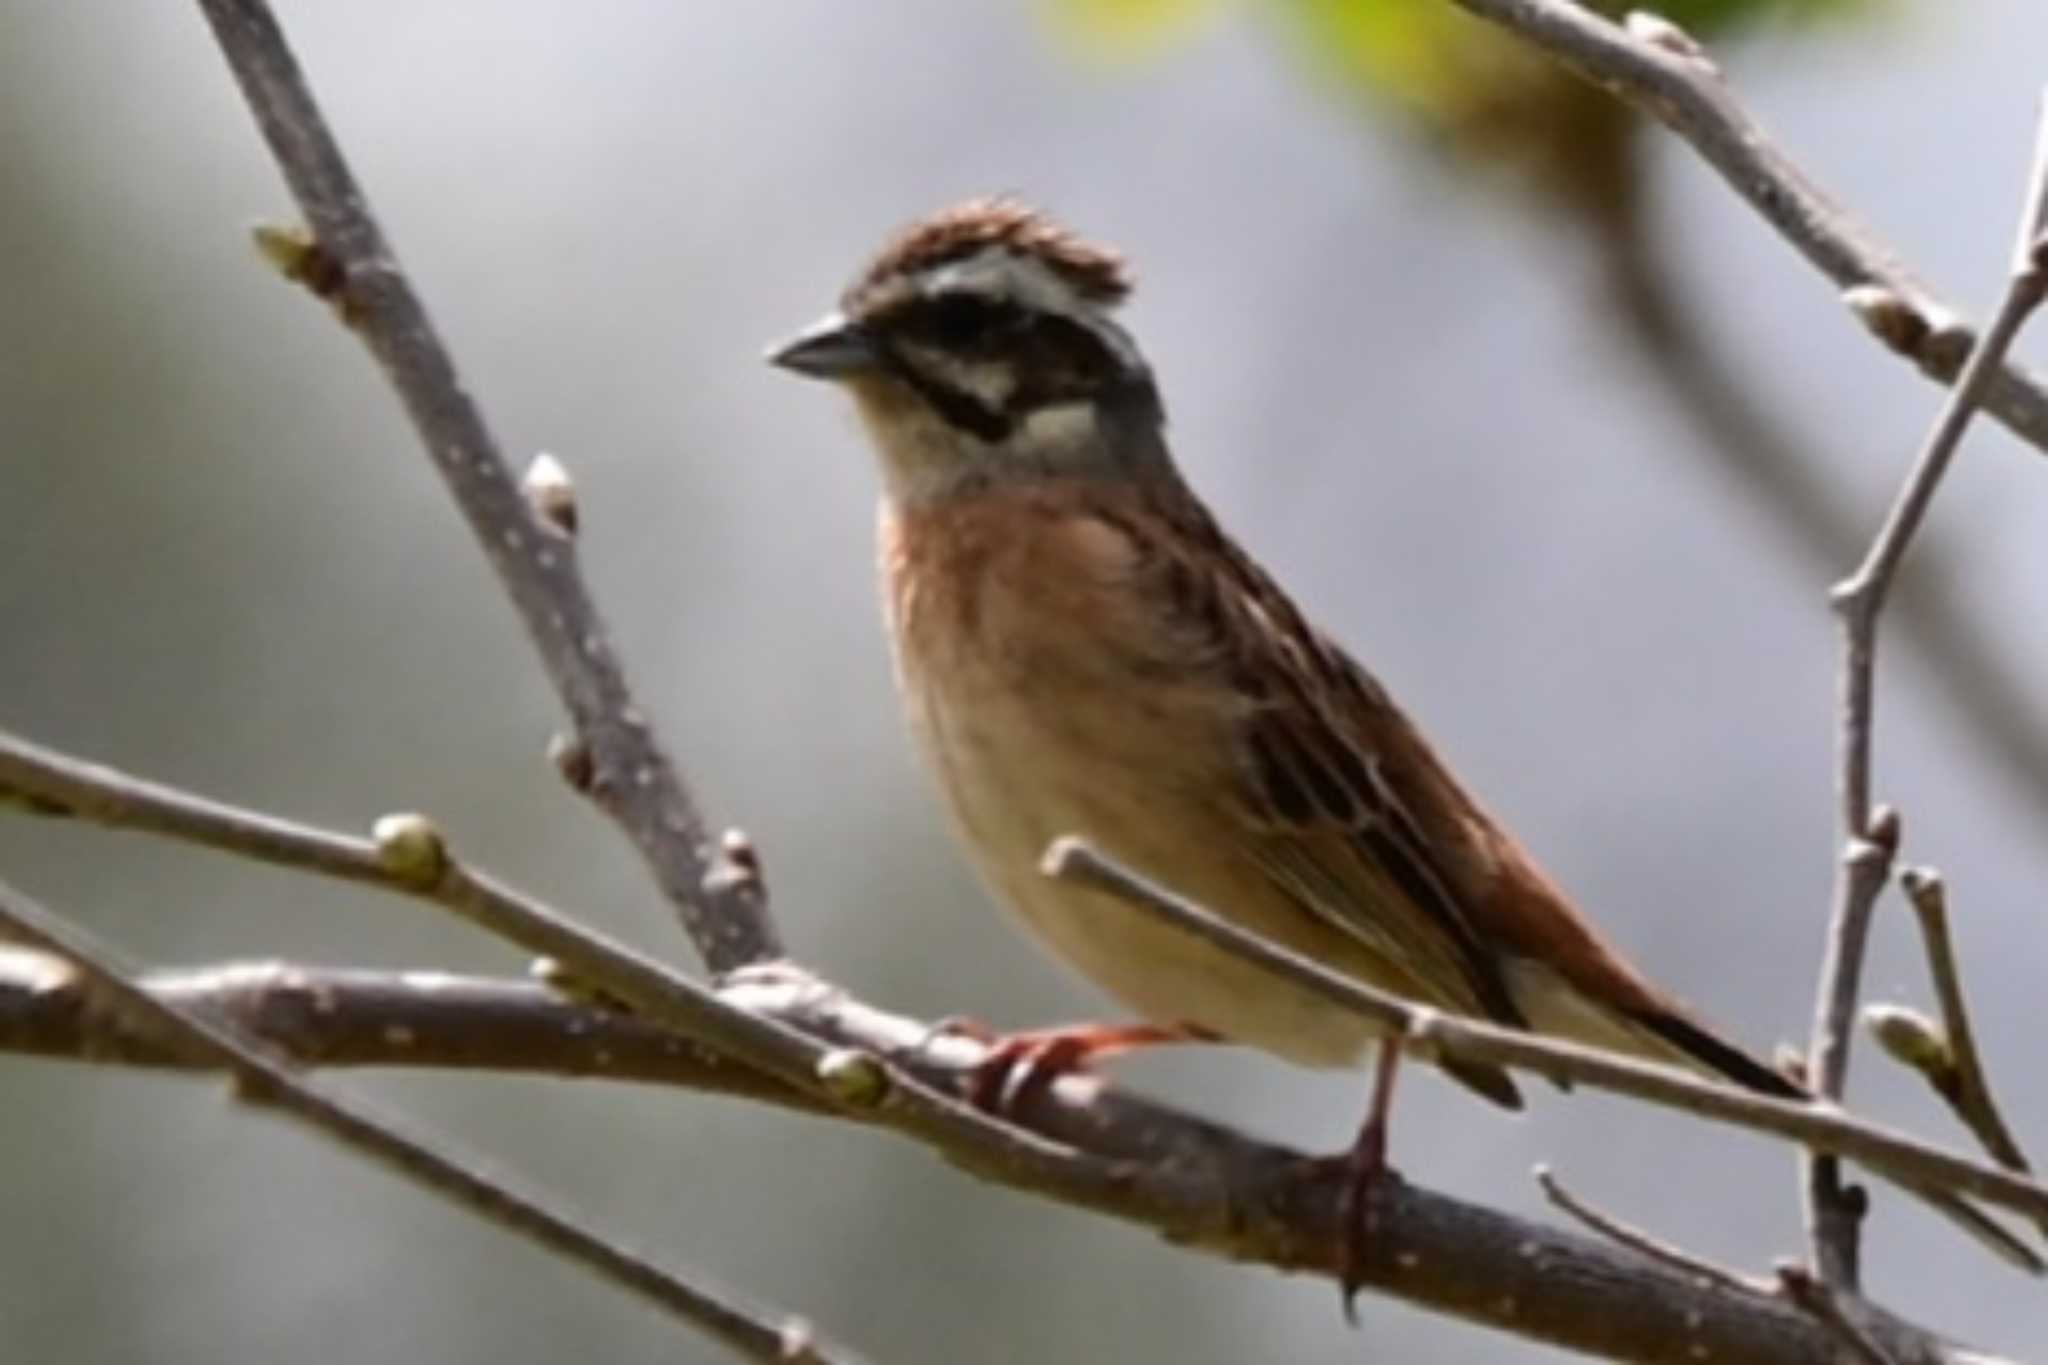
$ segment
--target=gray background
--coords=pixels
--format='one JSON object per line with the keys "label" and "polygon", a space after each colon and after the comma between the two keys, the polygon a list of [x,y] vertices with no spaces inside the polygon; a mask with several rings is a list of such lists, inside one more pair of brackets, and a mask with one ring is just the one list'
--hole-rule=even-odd
{"label": "gray background", "polygon": [[[873,470],[839,401],[762,367],[760,346],[818,312],[887,227],[963,192],[1015,188],[1130,251],[1144,278],[1129,318],[1161,371],[1184,465],[1246,542],[1407,700],[1465,773],[1644,964],[1756,1045],[1804,1034],[1829,872],[1831,635],[1820,582],[1745,513],[1596,313],[1584,246],[1458,180],[1315,85],[1273,21],[1231,9],[1151,64],[1109,69],[1074,55],[1026,5],[785,3],[753,5],[287,4],[284,16],[344,141],[509,448],[560,451],[582,488],[587,567],[647,700],[716,814],[755,833],[792,943],[859,991],[911,1011],[1041,1023],[1103,1008],[1009,934],[951,851],[900,738],[868,581]],[[378,379],[342,331],[252,263],[244,225],[286,213],[284,194],[191,5],[0,5],[0,724],[217,794],[359,829],[391,807],[433,811],[476,858],[673,959],[687,956],[622,845],[538,761],[556,712],[512,620]],[[363,1075],[349,1080],[563,1193],[603,1222],[821,1320],[888,1361],[1548,1360],[1557,1357],[1374,1299],[1349,1334],[1328,1287],[1178,1254],[1127,1228],[979,1186],[902,1142],[710,1099],[593,1084]],[[216,1086],[0,1058],[0,1335],[9,1358],[84,1361],[676,1361],[713,1355],[651,1314],[278,1123],[234,1110]],[[1921,1],[1853,30],[1757,42],[1725,54],[1750,101],[1809,166],[1974,312],[1995,292],[2029,141],[2048,12],[2025,0]],[[1418,1180],[1535,1214],[1530,1164],[1546,1159],[1586,1195],[1699,1251],[1755,1268],[1799,1245],[1787,1150],[1598,1098],[1544,1095],[1516,1121],[1425,1077],[1403,1091],[1395,1156]],[[1658,220],[1714,333],[1827,462],[1843,503],[1872,523],[1935,403],[1935,392],[1856,333],[1823,285],[1682,148],[1657,152]],[[156,962],[245,956],[512,971],[510,954],[408,905],[130,839],[3,821],[0,870]],[[2035,1029],[2048,851],[2011,788],[1970,762],[1909,662],[1884,669],[1880,787],[1907,805],[1913,853],[1951,871],[1981,1030],[2022,1135],[2048,1132]],[[1964,595],[2023,670],[2041,672],[2048,494],[2041,457],[1986,429],[1937,509]],[[1881,1201],[1867,1257],[1873,1286],[1904,1312],[2014,1350],[2048,1340],[2048,1298],[1893,1199]],[[1334,1146],[1354,1123],[1365,1082],[1224,1054],[1132,1062],[1135,1081],[1291,1142]],[[1946,1117],[1865,1053],[1853,1090],[1872,1113],[1948,1137]],[[1879,994],[1925,998],[1906,917],[1889,901],[1871,973]]]}

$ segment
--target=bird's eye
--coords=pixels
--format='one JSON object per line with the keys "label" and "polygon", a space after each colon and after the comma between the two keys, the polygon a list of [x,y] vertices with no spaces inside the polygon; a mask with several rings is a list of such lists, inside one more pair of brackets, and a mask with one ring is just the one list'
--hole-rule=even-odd
{"label": "bird's eye", "polygon": [[935,343],[950,348],[963,348],[1012,330],[1021,318],[1021,312],[1014,305],[971,294],[945,294],[930,300],[922,311],[920,327]]}

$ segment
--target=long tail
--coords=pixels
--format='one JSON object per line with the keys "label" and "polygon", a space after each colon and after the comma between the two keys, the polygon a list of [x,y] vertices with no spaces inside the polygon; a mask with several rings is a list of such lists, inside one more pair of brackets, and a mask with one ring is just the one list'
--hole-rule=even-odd
{"label": "long tail", "polygon": [[1666,1012],[1630,1011],[1626,1017],[1713,1073],[1758,1093],[1781,1099],[1808,1099],[1811,1093],[1786,1076],[1683,1016]]}
{"label": "long tail", "polygon": [[[1626,1017],[1708,1071],[1761,1094],[1780,1099],[1812,1100],[1811,1091],[1682,1015],[1655,1011],[1631,1011]],[[2001,1259],[2034,1275],[2048,1274],[2048,1267],[2034,1249],[1968,1199],[1952,1192],[1880,1176],[1957,1225]]]}

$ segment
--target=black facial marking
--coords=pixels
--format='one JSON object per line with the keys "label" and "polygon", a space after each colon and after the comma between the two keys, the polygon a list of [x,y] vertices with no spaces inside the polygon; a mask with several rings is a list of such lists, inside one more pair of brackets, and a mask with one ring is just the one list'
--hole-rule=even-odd
{"label": "black facial marking", "polygon": [[1021,417],[1005,408],[991,407],[976,394],[953,386],[890,351],[888,362],[891,372],[917,393],[948,423],[990,443],[1002,441],[1015,430]]}
{"label": "black facial marking", "polygon": [[[1007,438],[1033,411],[1070,402],[1096,401],[1125,415],[1140,416],[1157,409],[1156,391],[1144,367],[1131,368],[1117,350],[1083,322],[1008,299],[964,290],[908,298],[868,325],[884,341],[893,371],[949,423],[991,444]],[[1006,366],[1012,383],[1000,406],[949,379],[943,365],[927,362],[932,353],[965,366]]]}
{"label": "black facial marking", "polygon": [[1015,333],[1026,319],[1025,311],[1015,303],[973,293],[953,292],[918,300],[903,309],[898,326],[904,335],[935,347],[963,355],[989,355],[1005,338]]}

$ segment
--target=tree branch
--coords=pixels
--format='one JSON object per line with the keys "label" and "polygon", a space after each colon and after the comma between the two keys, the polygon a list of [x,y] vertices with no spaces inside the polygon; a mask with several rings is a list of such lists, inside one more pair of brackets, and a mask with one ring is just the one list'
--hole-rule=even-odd
{"label": "tree branch", "polygon": [[[764,972],[814,981],[819,992],[838,998],[838,989],[789,964],[763,964],[731,974],[717,994],[457,860],[422,817],[385,817],[379,844],[243,810],[69,757],[0,733],[0,797],[42,814],[72,814],[117,827],[161,834],[316,873],[372,884],[447,909],[487,931],[568,967],[570,975],[627,1004],[652,1024],[664,1025],[799,1091],[939,1148],[951,1159],[992,1178],[1098,1208],[1106,1201],[1143,1220],[1208,1215],[1186,1188],[1151,1185],[1114,1163],[1083,1171],[1066,1149],[967,1107],[955,1097],[969,1088],[956,1073],[932,1084],[908,1066],[882,1078],[881,1093],[850,1103],[826,1077],[832,1040],[789,1024],[783,1011],[755,1008],[737,988]],[[2048,1212],[2048,1187],[1825,1107],[1774,1100],[1635,1059],[1430,1011],[1360,984],[1238,929],[1124,869],[1079,840],[1061,840],[1047,858],[1049,874],[1085,880],[1321,994],[1332,1003],[1407,1039],[1411,1049],[1426,1056],[1435,1050],[1579,1083],[1850,1157],[1901,1180],[1956,1190],[2026,1212]],[[882,1058],[893,1064],[905,1060],[897,1048]]]}
{"label": "tree branch", "polygon": [[1996,1161],[2010,1169],[2029,1172],[2031,1165],[1999,1111],[1977,1046],[1948,921],[1945,880],[1933,868],[1911,867],[1902,872],[1901,882],[1920,928],[1942,1020],[1940,1037],[1945,1065],[1928,1074],[1931,1084]]}
{"label": "tree branch", "polygon": [[[218,1019],[304,1067],[382,1067],[452,1069],[656,1083],[762,1101],[806,1112],[832,1112],[822,1101],[632,1014],[571,1000],[536,982],[425,971],[385,971],[252,960],[145,973],[134,982],[164,1005]],[[215,1068],[164,1044],[162,1038],[97,1017],[80,975],[48,954],[0,945],[0,1052],[136,1067]]]}
{"label": "tree branch", "polygon": [[724,1344],[748,1360],[855,1365],[855,1357],[812,1340],[810,1328],[798,1318],[772,1318],[583,1226],[575,1217],[469,1157],[454,1157],[367,1105],[295,1076],[288,1064],[201,1014],[144,988],[113,954],[17,890],[0,882],[0,933],[60,959],[74,974],[88,1008],[108,1011],[122,1026],[184,1064],[227,1071],[235,1078],[237,1098],[284,1113],[433,1194],[450,1201],[641,1297]]}
{"label": "tree branch", "polygon": [[[494,906],[487,928],[507,914],[513,941],[568,964],[573,975],[629,1002],[641,1017],[613,1015],[592,1041],[617,1042],[622,1063],[636,1045],[622,1030],[673,1028],[696,1040],[734,1015],[802,1048],[803,1067],[716,1088],[906,1131],[975,1175],[1154,1227],[1176,1242],[1230,1257],[1334,1275],[1343,1255],[1331,1174],[1307,1158],[1109,1089],[1092,1077],[1071,1078],[1012,1116],[1029,1131],[994,1125],[1003,1143],[991,1148],[985,1117],[970,1127],[926,1126],[891,1108],[903,1093],[964,1094],[986,1052],[982,1044],[867,1006],[793,965],[764,963],[729,975],[710,1015],[688,994],[702,989],[581,930],[565,917],[457,864],[414,816],[382,821],[389,858],[372,843],[238,810],[0,736],[0,797],[43,814],[67,812],[383,887],[438,904],[482,897]],[[1683,1301],[1664,1282],[1632,1283],[1629,1294],[1663,1293],[1655,1311],[1614,1325],[1611,1312],[1528,1280],[1529,1266],[1511,1248],[1532,1245],[1530,1226],[1410,1188],[1404,1211],[1429,1258],[1427,1273],[1397,1258],[1368,1282],[1426,1306],[1564,1345],[1629,1358],[1662,1359],[1649,1343],[1713,1341],[1717,1359],[1805,1359],[1784,1342],[1767,1349],[1731,1321],[1743,1314],[1685,1281]],[[1931,1180],[1947,1178],[1955,1157],[1842,1116],[1787,1105],[1788,1115],[1748,1112],[1751,1097],[1657,1068],[1543,1039],[1472,1025],[1505,1050],[1489,1059],[1671,1103],[1672,1087],[1708,1090],[1705,1113],[1799,1141],[1849,1137],[1874,1164],[1932,1154]],[[314,978],[306,986],[339,1029],[351,982]],[[1542,1265],[1611,1282],[1612,1256],[1595,1268],[1579,1265],[1586,1248],[1571,1246]],[[1456,1045],[1460,1021],[1443,1018],[1413,1033],[1417,1047]],[[1900,1324],[1908,1360],[1948,1360],[1932,1337]],[[393,1043],[385,1060],[402,1065],[434,1028],[460,1028],[443,1015],[420,1020],[420,1040]],[[2048,1191],[1984,1167],[2026,1203],[2048,1210]],[[581,1017],[590,1006],[559,1002],[528,1033]],[[61,1007],[35,990],[35,1027],[47,1038]],[[1399,1010],[1409,1007],[1321,973],[1338,986]],[[1451,1253],[1469,1235],[1501,1253]],[[1532,1317],[1532,1296],[1554,1308]],[[289,990],[271,1009],[288,1015]],[[1675,1337],[1673,1323],[1700,1323]]]}
{"label": "tree branch", "polygon": [[1769,1297],[1775,1290],[1728,1268],[1698,1256],[1628,1224],[1581,1199],[1562,1184],[1548,1166],[1539,1164],[1533,1174],[1548,1202],[1589,1230],[1645,1257],[1732,1294]]}
{"label": "tree branch", "polygon": [[265,0],[199,0],[278,166],[313,231],[343,318],[362,336],[399,395],[424,445],[522,620],[589,758],[589,794],[619,823],[640,852],[706,964],[715,972],[783,954],[754,879],[741,875],[711,838],[700,812],[634,699],[603,619],[581,578],[573,537],[530,505],[375,219]]}
{"label": "tree branch", "polygon": [[[1439,1011],[1372,988],[1277,944],[1261,939],[1109,858],[1079,838],[1057,839],[1043,862],[1046,873],[1114,895],[1133,908],[1275,974],[1400,1040],[1404,1050],[1427,1061],[1443,1056],[1537,1073],[1675,1109],[1707,1120],[1790,1139],[1812,1149],[1852,1158],[1917,1195],[1960,1193],[2030,1214],[2048,1207],[2048,1187],[1851,1116],[1832,1103],[1774,1099],[1668,1067]],[[2039,1269],[1998,1246],[2022,1268]]]}
{"label": "tree branch", "polygon": [[[1830,595],[1842,628],[1837,777],[1842,854],[1816,1002],[1808,1065],[1810,1086],[1824,1099],[1839,1099],[1844,1084],[1870,914],[1888,876],[1898,839],[1896,825],[1872,814],[1871,776],[1878,624],[1893,582],[1976,410],[1984,403],[2018,333],[2048,293],[2048,103],[2044,101],[2014,246],[2008,283],[1989,330],[1968,358],[1862,562]],[[1815,1270],[1829,1287],[1854,1286],[1856,1279],[1857,1203],[1843,1188],[1837,1162],[1821,1155],[1808,1162],[1807,1217]]]}
{"label": "tree branch", "polygon": [[[1408,1302],[1518,1335],[1611,1358],[1674,1363],[1710,1359],[1833,1365],[1834,1334],[1791,1306],[1725,1292],[1681,1268],[1647,1263],[1635,1253],[1483,1208],[1403,1182],[1380,1213],[1368,1283]],[[515,1072],[540,1069],[713,1090],[817,1114],[813,1099],[773,1082],[748,1083],[702,1053],[670,1057],[677,1040],[632,1017],[561,1001],[533,983],[246,963],[150,974],[139,983],[152,994],[205,1014],[219,1013],[308,1065],[449,1065]],[[1057,1142],[1169,1171],[1193,1189],[1218,1190],[1225,1212],[1203,1229],[1150,1224],[1173,1241],[1212,1254],[1289,1270],[1332,1275],[1341,1255],[1335,1167],[1132,1094],[1091,1075],[1071,1075],[1021,1096],[1017,1119]],[[727,989],[746,1008],[819,1038],[845,1057],[884,1057],[936,1086],[962,1085],[986,1054],[982,1043],[870,1007],[789,967],[767,966],[738,973]],[[42,952],[0,952],[0,1049],[119,1064],[195,1066],[88,1004],[76,973]],[[1875,1329],[1897,1360],[1915,1365],[1999,1365],[1882,1314]],[[558,1036],[587,1024],[591,1055]],[[861,1122],[863,1111],[846,1108],[836,1116]]]}
{"label": "tree branch", "polygon": [[70,758],[11,737],[0,736],[0,791],[33,812],[66,814],[173,837],[314,873],[372,884],[456,914],[475,926],[565,967],[572,978],[630,1006],[637,1013],[825,1102],[862,1110],[865,1118],[945,1150],[951,1160],[989,1179],[1141,1219],[1195,1222],[1214,1213],[1214,1199],[1122,1164],[1089,1158],[990,1116],[910,1075],[892,1072],[851,1096],[841,1091],[829,1047],[767,1015],[746,1009],[646,955],[601,935],[455,858],[432,823],[419,816],[386,816],[372,842],[249,812]]}
{"label": "tree branch", "polygon": [[[764,1076],[764,1098],[778,1085],[844,1116],[906,1132],[983,1176],[1142,1223],[1213,1252],[1332,1274],[1349,1239],[1337,1223],[1339,1172],[1195,1120],[1126,1100],[1085,1077],[1049,1087],[1029,1131],[992,1121],[953,1098],[961,1077],[928,1059],[954,1042],[921,1038],[886,1047],[848,1022],[889,1020],[801,971],[767,961],[781,953],[743,843],[716,848],[691,798],[646,727],[576,567],[573,541],[562,521],[525,500],[365,204],[262,0],[200,0],[314,234],[322,286],[382,364],[528,629],[577,730],[564,762],[634,840],[710,967],[727,979],[717,996],[655,962],[606,942],[453,859],[435,828],[417,817],[387,817],[374,843],[310,831],[323,843],[294,843],[292,826],[253,828],[219,846],[409,893],[563,963],[573,977],[625,1002],[650,1026],[670,1026]],[[1615,1280],[1611,1250],[1570,1237],[1530,1243],[1527,1226],[1402,1187],[1383,1203],[1367,1282],[1527,1337],[1638,1360],[1832,1360],[1836,1348],[1803,1316],[1782,1308],[1719,1304],[1662,1266],[1625,1263],[1635,1279]],[[2048,1190],[1870,1128],[1859,1137],[1896,1161],[1926,1155],[1963,1189],[1990,1175],[2001,1199],[2032,1208]],[[1473,1047],[1535,1045],[1513,1065],[1549,1070],[1605,1065],[1597,1055],[1528,1039],[1480,1040]],[[1917,1329],[1881,1318],[1885,1349],[1904,1362],[1954,1360],[1955,1353]],[[1411,1033],[1415,1048],[1443,1047],[1451,1021],[1431,1016]],[[1863,1128],[1835,1112],[1803,1116]],[[217,836],[223,826],[208,817],[193,828]],[[199,837],[164,821],[157,832]],[[1165,1114],[1165,1126],[1126,1123]],[[1787,1132],[1768,1115],[1759,1128]]]}
{"label": "tree branch", "polygon": [[[1570,0],[1449,0],[1463,10],[1516,33],[1586,79],[1608,90],[1683,138],[1788,242],[1843,291],[1876,286],[1890,298],[1889,325],[1870,327],[1879,339],[1939,382],[1957,381],[1973,338],[1972,329],[1905,266],[1897,255],[1813,182],[1736,101],[1715,65],[1691,39],[1665,20],[1625,28]],[[1985,378],[1981,405],[2024,441],[2048,453],[2048,389],[2039,377],[2014,365],[2002,365]]]}

